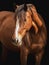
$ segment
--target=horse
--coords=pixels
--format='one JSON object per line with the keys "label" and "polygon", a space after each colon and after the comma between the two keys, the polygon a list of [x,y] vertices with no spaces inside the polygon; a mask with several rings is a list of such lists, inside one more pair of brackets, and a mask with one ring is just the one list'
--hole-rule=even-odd
{"label": "horse", "polygon": [[47,36],[47,31],[45,23],[43,19],[37,11],[35,6],[32,4],[25,4],[27,5],[21,4],[23,5],[16,6],[15,12],[3,11],[0,12],[0,40],[2,44],[2,56],[1,57],[3,61],[6,60],[6,56],[7,56],[8,49],[16,52],[19,51],[20,51],[20,57],[21,65],[27,65],[27,61],[28,55],[29,53],[33,53],[35,57],[36,60],[35,65],[40,65],[41,60],[43,55],[46,44]]}

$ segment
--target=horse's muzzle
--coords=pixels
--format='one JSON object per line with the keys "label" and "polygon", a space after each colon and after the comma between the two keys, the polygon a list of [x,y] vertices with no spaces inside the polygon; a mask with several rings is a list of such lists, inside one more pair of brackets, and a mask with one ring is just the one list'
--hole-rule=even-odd
{"label": "horse's muzzle", "polygon": [[19,42],[18,38],[16,41],[16,39],[12,39],[12,44],[16,46],[21,46],[22,42]]}

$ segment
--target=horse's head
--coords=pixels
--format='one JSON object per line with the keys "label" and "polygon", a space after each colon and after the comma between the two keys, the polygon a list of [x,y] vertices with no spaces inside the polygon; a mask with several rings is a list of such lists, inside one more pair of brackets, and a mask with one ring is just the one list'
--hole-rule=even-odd
{"label": "horse's head", "polygon": [[32,10],[31,12],[30,7],[33,5],[31,4],[23,5],[25,4],[18,6],[17,7],[15,11],[16,17],[16,25],[14,37],[15,37],[15,41],[18,43],[19,41],[20,46],[22,44],[22,40],[26,33],[26,32],[30,30],[32,26],[36,29],[35,30],[36,34],[38,31],[38,29],[35,23],[32,19],[31,14]]}
{"label": "horse's head", "polygon": [[17,6],[17,9],[15,10],[16,18],[16,23],[15,34],[15,38],[16,40],[15,41],[21,45],[22,41],[22,35],[19,34],[19,30],[23,27],[25,22],[26,22],[26,18],[25,17],[26,15],[24,9],[24,5]]}

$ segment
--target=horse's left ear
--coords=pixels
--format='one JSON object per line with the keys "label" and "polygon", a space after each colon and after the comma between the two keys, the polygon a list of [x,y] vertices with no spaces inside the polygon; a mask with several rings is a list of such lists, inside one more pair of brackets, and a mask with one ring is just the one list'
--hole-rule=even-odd
{"label": "horse's left ear", "polygon": [[19,6],[20,5],[16,5],[16,3],[13,4],[14,10],[16,10]]}
{"label": "horse's left ear", "polygon": [[18,6],[20,5],[16,5],[16,8],[20,7]]}

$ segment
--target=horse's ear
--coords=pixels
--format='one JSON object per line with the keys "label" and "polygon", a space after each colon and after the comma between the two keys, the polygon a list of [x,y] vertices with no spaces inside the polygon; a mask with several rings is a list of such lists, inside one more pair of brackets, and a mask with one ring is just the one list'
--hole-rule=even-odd
{"label": "horse's ear", "polygon": [[20,7],[18,6],[20,5],[16,5],[16,8]]}
{"label": "horse's ear", "polygon": [[24,10],[27,11],[27,6],[28,5],[24,4]]}
{"label": "horse's ear", "polygon": [[16,5],[16,3],[13,4],[15,11],[19,6],[20,5]]}

